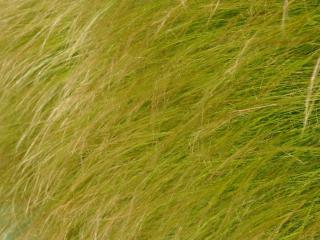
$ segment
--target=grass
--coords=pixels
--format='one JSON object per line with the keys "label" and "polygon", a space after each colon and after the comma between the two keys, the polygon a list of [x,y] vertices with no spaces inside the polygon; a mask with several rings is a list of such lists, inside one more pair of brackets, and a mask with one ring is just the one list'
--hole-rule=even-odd
{"label": "grass", "polygon": [[145,0],[103,0],[80,1],[0,0],[0,239],[8,240],[25,239],[134,239],[138,240],[219,239],[228,240],[289,239],[320,240],[320,126],[318,118],[319,110],[320,9],[318,0],[212,0],[149,1]]}

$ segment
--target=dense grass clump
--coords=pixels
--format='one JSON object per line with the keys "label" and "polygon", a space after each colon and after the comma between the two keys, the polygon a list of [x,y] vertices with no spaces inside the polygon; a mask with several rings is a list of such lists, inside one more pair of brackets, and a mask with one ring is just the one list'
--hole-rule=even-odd
{"label": "dense grass clump", "polygon": [[62,239],[109,240],[225,240],[320,239],[320,124],[318,118],[319,111],[320,29],[320,2],[315,0],[78,0],[0,0],[0,240],[58,240]]}

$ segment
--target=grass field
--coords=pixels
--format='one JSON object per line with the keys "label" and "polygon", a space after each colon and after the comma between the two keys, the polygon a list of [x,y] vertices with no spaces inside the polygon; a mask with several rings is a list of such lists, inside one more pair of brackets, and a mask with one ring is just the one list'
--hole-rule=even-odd
{"label": "grass field", "polygon": [[207,240],[320,240],[320,96],[319,92],[320,48],[320,0],[47,0],[0,0],[0,240]]}

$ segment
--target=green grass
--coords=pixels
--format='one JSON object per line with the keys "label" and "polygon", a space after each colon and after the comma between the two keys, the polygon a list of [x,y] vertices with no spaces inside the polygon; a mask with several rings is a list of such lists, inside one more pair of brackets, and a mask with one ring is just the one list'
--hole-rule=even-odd
{"label": "green grass", "polygon": [[55,0],[51,1],[31,0],[0,0],[0,240],[94,239],[129,240],[227,240],[320,239],[320,124],[318,119],[320,98],[319,92],[320,44],[320,2],[316,0],[92,0]]}

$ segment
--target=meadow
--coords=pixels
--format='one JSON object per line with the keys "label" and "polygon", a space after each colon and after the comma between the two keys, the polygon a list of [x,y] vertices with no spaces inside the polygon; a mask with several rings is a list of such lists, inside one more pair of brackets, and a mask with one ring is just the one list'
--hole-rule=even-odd
{"label": "meadow", "polygon": [[319,83],[320,57],[320,0],[50,0],[0,0],[0,239],[7,240],[293,240],[320,240],[320,124],[318,118],[320,107]]}

